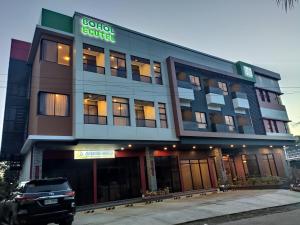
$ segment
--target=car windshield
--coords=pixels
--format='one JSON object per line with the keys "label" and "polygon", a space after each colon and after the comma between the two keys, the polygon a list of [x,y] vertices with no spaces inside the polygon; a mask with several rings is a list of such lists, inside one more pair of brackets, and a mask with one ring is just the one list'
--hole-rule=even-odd
{"label": "car windshield", "polygon": [[44,192],[48,192],[66,190],[70,190],[70,188],[68,182],[65,180],[35,180],[37,181],[32,181],[26,184],[24,190],[25,193],[31,193]]}

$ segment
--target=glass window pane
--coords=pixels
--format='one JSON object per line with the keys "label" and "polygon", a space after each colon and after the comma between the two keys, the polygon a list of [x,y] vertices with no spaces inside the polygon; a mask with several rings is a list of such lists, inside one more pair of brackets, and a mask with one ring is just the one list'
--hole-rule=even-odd
{"label": "glass window pane", "polygon": [[55,115],[58,116],[68,116],[68,110],[69,112],[68,103],[68,96],[66,95],[55,94]]}
{"label": "glass window pane", "polygon": [[57,62],[57,43],[55,42],[50,41],[46,40],[43,40],[42,43],[43,48],[42,51],[42,59],[48,61],[53,62]]}
{"label": "glass window pane", "polygon": [[41,92],[40,95],[39,109],[39,113],[43,115],[54,115],[55,95],[56,94],[46,93]]}
{"label": "glass window pane", "polygon": [[58,64],[60,64],[68,66],[70,65],[70,46],[68,45],[63,44],[59,43],[58,44],[57,46],[58,50]]}

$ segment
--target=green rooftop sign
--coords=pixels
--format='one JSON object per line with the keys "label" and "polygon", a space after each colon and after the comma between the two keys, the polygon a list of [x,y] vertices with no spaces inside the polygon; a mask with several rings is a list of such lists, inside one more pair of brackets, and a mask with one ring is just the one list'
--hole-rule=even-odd
{"label": "green rooftop sign", "polygon": [[115,32],[112,26],[109,25],[101,22],[96,21],[96,20],[85,17],[81,18],[81,34],[100,39],[101,40],[113,43],[115,43]]}
{"label": "green rooftop sign", "polygon": [[247,79],[251,81],[254,81],[255,83],[255,76],[253,71],[251,65],[240,61],[236,63],[237,71],[240,75]]}

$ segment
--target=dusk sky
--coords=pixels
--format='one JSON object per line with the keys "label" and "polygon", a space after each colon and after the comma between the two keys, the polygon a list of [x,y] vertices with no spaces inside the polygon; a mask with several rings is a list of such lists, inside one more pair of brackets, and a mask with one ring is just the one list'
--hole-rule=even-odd
{"label": "dusk sky", "polygon": [[45,8],[71,16],[76,11],[126,27],[171,42],[213,55],[233,61],[244,61],[280,73],[282,77],[280,84],[284,95],[282,99],[287,108],[289,118],[293,121],[290,125],[291,131],[300,136],[300,4],[296,4],[295,8],[286,13],[282,8],[277,6],[274,0],[146,0],[115,0],[111,1],[89,0],[80,1],[76,0],[18,0],[0,0],[0,17],[2,24],[0,39],[1,44],[0,65],[0,130],[2,134],[2,126],[10,46],[10,42],[12,38],[31,42],[35,27],[39,20],[41,9]]}

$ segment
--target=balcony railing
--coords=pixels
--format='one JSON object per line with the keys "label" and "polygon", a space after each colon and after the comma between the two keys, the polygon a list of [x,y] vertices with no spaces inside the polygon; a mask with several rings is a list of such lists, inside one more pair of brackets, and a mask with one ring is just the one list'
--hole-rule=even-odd
{"label": "balcony railing", "polygon": [[238,129],[239,133],[248,134],[252,134],[256,133],[254,132],[254,128],[250,125],[242,125],[244,126],[240,125],[239,124]]}
{"label": "balcony railing", "polygon": [[149,76],[145,76],[137,73],[133,73],[132,76],[133,80],[139,81],[147,83],[152,83],[152,78]]}
{"label": "balcony railing", "polygon": [[111,68],[111,75],[114,76],[125,78],[127,77],[126,68],[121,68],[122,67],[118,68]]}
{"label": "balcony railing", "polygon": [[107,117],[105,116],[89,115],[84,115],[84,123],[87,124],[94,124],[107,125]]}
{"label": "balcony railing", "polygon": [[146,127],[155,128],[156,126],[156,120],[148,119],[141,119],[143,120],[139,119],[136,119],[136,126],[139,127]]}
{"label": "balcony railing", "polygon": [[85,64],[84,62],[83,66],[83,70],[86,71],[97,73],[101,74],[105,74],[105,68],[103,67],[89,64]]}
{"label": "balcony railing", "polygon": [[184,130],[201,131],[203,131],[207,130],[207,124],[199,123],[192,121],[183,121],[183,124]]}

